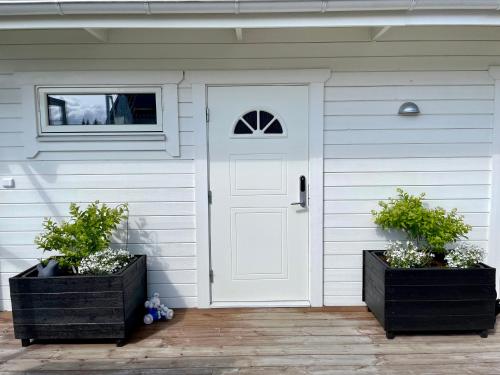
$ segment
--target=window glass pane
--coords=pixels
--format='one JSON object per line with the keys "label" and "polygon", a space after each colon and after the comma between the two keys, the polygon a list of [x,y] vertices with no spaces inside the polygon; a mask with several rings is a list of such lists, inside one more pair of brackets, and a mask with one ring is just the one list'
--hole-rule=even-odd
{"label": "window glass pane", "polygon": [[257,130],[257,111],[253,111],[249,113],[248,113],[243,116],[243,119],[255,130]]}
{"label": "window glass pane", "polygon": [[269,123],[274,117],[273,115],[268,112],[264,111],[261,110],[259,114],[260,118],[260,130],[263,130]]}
{"label": "window glass pane", "polygon": [[47,94],[48,114],[48,124],[53,126],[58,125],[150,125],[157,123],[156,95],[153,93],[121,93],[117,94],[98,93],[94,94]]}
{"label": "window glass pane", "polygon": [[236,125],[234,129],[234,134],[251,134],[253,133],[251,129],[241,120],[239,120]]}
{"label": "window glass pane", "polygon": [[266,134],[283,134],[283,130],[281,125],[279,121],[278,120],[274,120],[267,128],[264,132]]}

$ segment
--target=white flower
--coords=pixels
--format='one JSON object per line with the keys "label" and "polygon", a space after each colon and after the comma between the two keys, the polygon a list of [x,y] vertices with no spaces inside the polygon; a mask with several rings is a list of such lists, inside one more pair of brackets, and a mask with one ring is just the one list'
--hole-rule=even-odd
{"label": "white flower", "polygon": [[119,249],[113,249],[109,248],[90,255],[83,259],[80,264],[78,271],[81,274],[87,274],[102,275],[115,273],[129,264],[133,257],[127,250]]}
{"label": "white flower", "polygon": [[484,249],[476,245],[467,243],[461,242],[453,249],[449,250],[448,254],[445,257],[449,267],[456,268],[469,268],[474,266],[478,263],[484,261],[485,253]]}
{"label": "white flower", "polygon": [[384,256],[391,267],[400,268],[408,268],[423,267],[430,263],[434,255],[419,250],[417,246],[413,242],[409,241],[403,243],[400,241],[390,241],[386,246]]}

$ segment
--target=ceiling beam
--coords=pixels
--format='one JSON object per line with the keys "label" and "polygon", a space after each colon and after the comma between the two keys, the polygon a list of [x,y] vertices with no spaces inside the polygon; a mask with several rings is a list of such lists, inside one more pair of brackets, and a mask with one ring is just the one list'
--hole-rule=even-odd
{"label": "ceiling beam", "polygon": [[371,28],[371,40],[373,41],[377,41],[393,26],[385,26],[383,27],[375,28]]}
{"label": "ceiling beam", "polygon": [[102,42],[105,43],[109,41],[109,30],[107,29],[87,28],[83,29],[97,40]]}
{"label": "ceiling beam", "polygon": [[243,29],[241,28],[235,28],[235,33],[237,41],[243,41]]}

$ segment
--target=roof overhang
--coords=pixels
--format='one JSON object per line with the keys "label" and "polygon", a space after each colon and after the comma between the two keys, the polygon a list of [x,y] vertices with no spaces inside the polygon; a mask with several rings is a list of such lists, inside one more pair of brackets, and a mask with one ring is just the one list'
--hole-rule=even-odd
{"label": "roof overhang", "polygon": [[499,10],[500,1],[496,0],[85,0],[0,0],[0,14],[8,15],[89,14],[101,14],[105,13],[118,14],[158,14],[173,13],[177,14],[194,13],[271,13],[314,12],[377,11],[459,10]]}
{"label": "roof overhang", "polygon": [[94,28],[274,28],[297,27],[367,27],[388,26],[455,25],[500,26],[500,0],[322,0],[138,0],[0,0],[0,29]]}

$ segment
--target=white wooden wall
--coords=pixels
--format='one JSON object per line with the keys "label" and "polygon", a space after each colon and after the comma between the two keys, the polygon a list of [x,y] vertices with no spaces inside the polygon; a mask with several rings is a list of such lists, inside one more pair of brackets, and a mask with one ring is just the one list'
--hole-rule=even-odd
{"label": "white wooden wall", "polygon": [[180,99],[181,159],[171,160],[165,152],[94,152],[90,153],[74,152],[41,153],[35,160],[25,160],[22,151],[21,134],[18,127],[20,119],[20,97],[18,88],[9,88],[11,80],[4,75],[0,91],[0,176],[14,177],[16,184],[15,189],[0,189],[0,309],[10,309],[8,278],[23,269],[36,263],[42,254],[33,243],[34,236],[40,232],[43,217],[48,216],[63,218],[67,213],[69,202],[87,203],[97,199],[114,205],[129,201],[130,214],[129,227],[129,250],[148,255],[148,278],[150,292],[157,290],[168,305],[179,307],[196,305],[196,258],[194,202],[194,174],[192,125],[190,119],[190,88],[179,88]]}
{"label": "white wooden wall", "polygon": [[[0,190],[0,308],[8,309],[8,277],[34,263],[40,254],[33,244],[33,237],[40,229],[43,216],[64,216],[70,201],[87,202],[97,199],[110,203],[130,201],[131,219],[131,249],[148,254],[150,290],[158,290],[173,307],[196,306],[196,250],[194,202],[193,128],[202,124],[192,124],[191,88],[181,85],[179,90],[181,125],[181,159],[172,160],[164,152],[73,152],[43,153],[30,162],[23,157],[20,128],[20,95],[9,74],[16,71],[51,70],[124,70],[330,68],[334,71],[325,93],[325,305],[353,305],[361,303],[361,249],[382,247],[387,238],[375,229],[369,213],[380,199],[393,195],[396,187],[401,186],[412,192],[427,191],[430,203],[448,208],[457,207],[474,227],[470,239],[486,246],[489,215],[493,97],[493,82],[487,71],[489,65],[500,65],[500,30],[492,28],[416,28],[390,29],[379,42],[371,42],[369,29],[309,30],[245,30],[243,43],[238,43],[232,30],[178,31],[112,30],[109,43],[103,44],[82,30],[21,32],[0,32],[0,175],[16,178],[16,189]],[[402,118],[395,114],[404,100],[413,100],[421,107],[422,115],[415,118]]]}
{"label": "white wooden wall", "polygon": [[[469,223],[474,226],[469,238],[487,248],[487,231],[490,193],[490,159],[492,134],[493,86],[487,72],[393,72],[337,73],[326,90],[325,164],[325,301],[327,305],[359,304],[361,291],[361,249],[382,249],[389,237],[374,226],[370,210],[378,208],[377,201],[395,195],[396,187],[402,187],[412,193],[426,192],[429,205],[438,205],[448,209],[457,207]],[[395,115],[400,104],[410,98],[420,106],[423,115],[408,118]]]}

